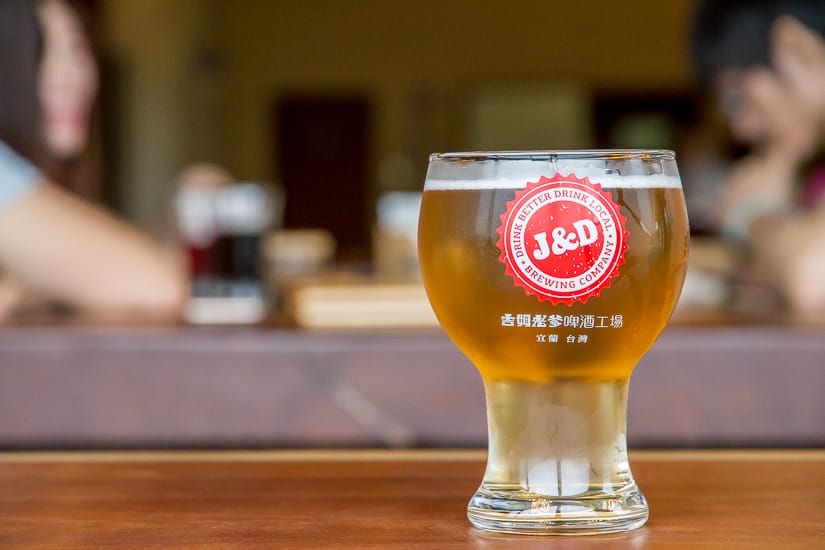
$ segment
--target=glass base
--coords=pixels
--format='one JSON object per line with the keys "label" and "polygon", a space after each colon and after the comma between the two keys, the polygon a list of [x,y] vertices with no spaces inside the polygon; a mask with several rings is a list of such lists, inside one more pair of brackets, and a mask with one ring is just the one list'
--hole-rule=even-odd
{"label": "glass base", "polygon": [[492,488],[483,484],[468,505],[468,517],[473,526],[486,531],[515,534],[552,535],[585,535],[624,532],[642,527],[648,519],[648,507],[644,497],[635,485],[631,484],[617,493],[594,492],[571,496],[554,496],[537,494],[520,489]]}

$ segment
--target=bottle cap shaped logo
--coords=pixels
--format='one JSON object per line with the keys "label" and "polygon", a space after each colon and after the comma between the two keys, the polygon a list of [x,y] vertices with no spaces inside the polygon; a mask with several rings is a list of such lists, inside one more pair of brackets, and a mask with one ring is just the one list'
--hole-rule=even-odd
{"label": "bottle cap shaped logo", "polygon": [[513,278],[514,284],[541,301],[571,305],[577,301],[583,303],[609,286],[623,264],[629,234],[625,226],[627,220],[620,212],[620,207],[600,185],[572,174],[565,176],[557,174],[551,178],[543,177],[518,191],[501,216],[498,245],[507,275]]}

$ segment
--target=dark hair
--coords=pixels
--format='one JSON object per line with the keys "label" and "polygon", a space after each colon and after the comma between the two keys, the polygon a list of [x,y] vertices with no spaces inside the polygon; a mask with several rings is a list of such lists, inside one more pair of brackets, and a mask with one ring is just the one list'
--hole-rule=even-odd
{"label": "dark hair", "polygon": [[0,138],[19,153],[39,165],[46,163],[48,157],[41,132],[41,121],[38,89],[39,69],[42,46],[42,39],[34,0],[1,0],[0,5]]}
{"label": "dark hair", "polygon": [[770,66],[770,30],[776,19],[783,15],[792,16],[814,31],[825,36],[825,0],[704,0],[698,9],[693,26],[691,50],[695,72],[699,81],[706,85],[724,69],[745,68],[756,66]]}

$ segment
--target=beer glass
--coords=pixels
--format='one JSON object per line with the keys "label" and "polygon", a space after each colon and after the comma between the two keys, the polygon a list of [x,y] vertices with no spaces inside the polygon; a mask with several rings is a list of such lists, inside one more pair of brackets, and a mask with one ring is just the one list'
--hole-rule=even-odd
{"label": "beer glass", "polygon": [[666,150],[598,150],[586,151],[434,153],[430,158],[419,221],[419,252],[422,275],[428,297],[443,329],[480,372],[485,386],[489,438],[487,466],[481,486],[468,504],[468,518],[475,527],[496,532],[542,534],[589,534],[624,531],[641,527],[648,518],[648,507],[632,476],[626,450],[627,389],[631,371],[665,326],[681,292],[688,254],[688,220],[674,153]]}

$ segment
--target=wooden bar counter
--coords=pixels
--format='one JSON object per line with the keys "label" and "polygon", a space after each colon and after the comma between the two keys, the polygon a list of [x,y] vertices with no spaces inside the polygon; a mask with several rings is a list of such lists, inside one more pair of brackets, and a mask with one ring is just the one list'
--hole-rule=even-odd
{"label": "wooden bar counter", "polygon": [[[45,326],[0,329],[0,447],[8,449],[194,447],[370,447],[451,446],[482,447],[487,443],[483,386],[475,369],[440,330],[316,331],[258,328],[131,327]],[[632,447],[825,447],[825,328],[784,325],[720,326],[670,326],[637,366],[630,385],[629,440]]]}
{"label": "wooden bar counter", "polygon": [[575,538],[502,536],[476,531],[465,519],[465,505],[482,476],[484,455],[481,451],[352,451],[147,452],[89,453],[6,453],[0,456],[0,544],[3,549],[98,549],[102,548],[189,549],[327,548],[331,549],[410,548],[422,549],[643,548],[823,548],[825,544],[825,451],[643,451],[630,454],[637,481],[650,502],[651,518],[645,528],[626,534]]}

